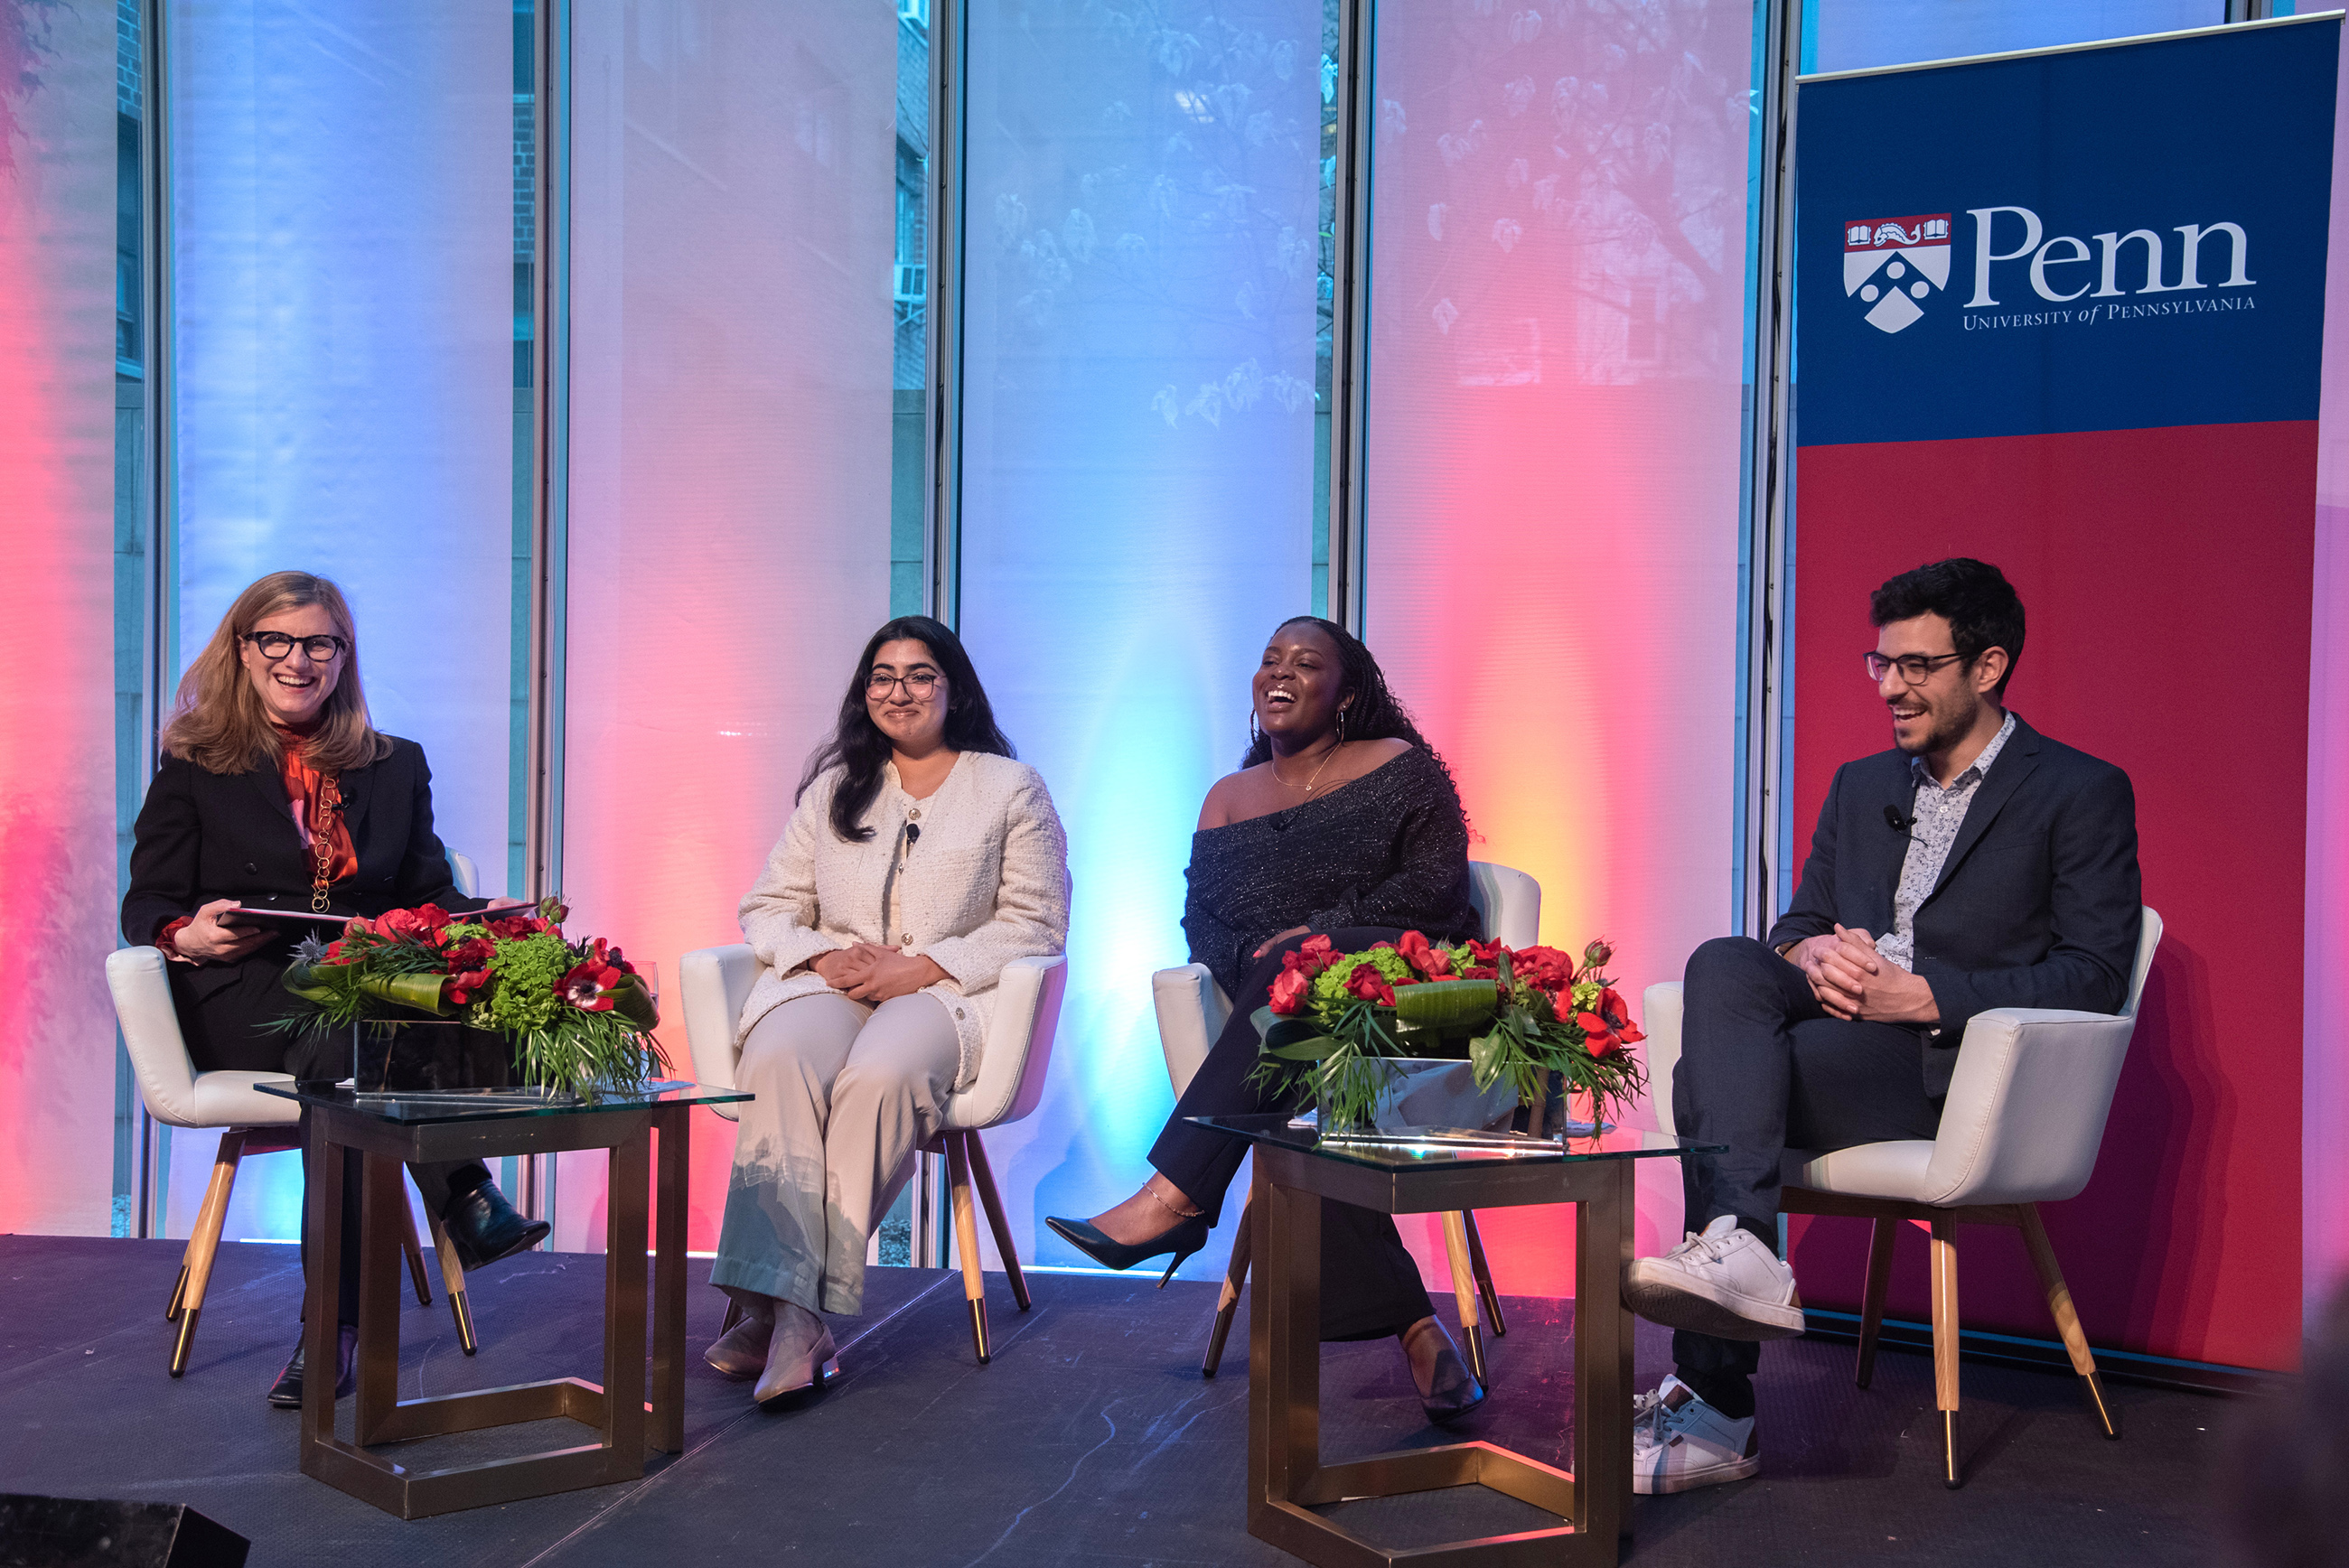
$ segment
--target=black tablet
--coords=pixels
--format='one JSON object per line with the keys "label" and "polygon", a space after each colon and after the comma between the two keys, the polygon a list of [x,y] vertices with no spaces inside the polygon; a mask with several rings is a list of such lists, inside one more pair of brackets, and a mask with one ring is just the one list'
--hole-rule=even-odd
{"label": "black tablet", "polygon": [[319,913],[251,906],[241,906],[222,913],[221,920],[225,924],[253,928],[288,929],[306,931],[326,927],[339,928],[354,916],[342,913]]}

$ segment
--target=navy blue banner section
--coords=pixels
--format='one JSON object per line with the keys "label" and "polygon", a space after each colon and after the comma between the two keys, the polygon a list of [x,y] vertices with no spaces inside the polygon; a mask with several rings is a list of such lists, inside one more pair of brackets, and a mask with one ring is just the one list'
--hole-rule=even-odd
{"label": "navy blue banner section", "polygon": [[2316,418],[2340,21],[2338,17],[2009,59],[1809,82],[1800,88],[1797,171],[1797,440],[1806,446]]}

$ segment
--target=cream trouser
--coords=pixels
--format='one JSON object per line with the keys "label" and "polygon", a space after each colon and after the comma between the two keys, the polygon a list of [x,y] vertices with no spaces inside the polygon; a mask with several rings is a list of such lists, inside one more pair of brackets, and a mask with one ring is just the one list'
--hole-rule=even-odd
{"label": "cream trouser", "polygon": [[958,1065],[958,1044],[952,1020],[936,996],[916,992],[873,1006],[834,993],[801,997],[781,1004],[755,1024],[743,1043],[735,1072],[735,1086],[758,1097],[740,1107],[739,1138],[711,1283],[738,1296],[761,1295],[788,1300],[812,1311],[849,1315],[861,1311],[868,1237],[906,1181],[916,1148],[934,1134]]}

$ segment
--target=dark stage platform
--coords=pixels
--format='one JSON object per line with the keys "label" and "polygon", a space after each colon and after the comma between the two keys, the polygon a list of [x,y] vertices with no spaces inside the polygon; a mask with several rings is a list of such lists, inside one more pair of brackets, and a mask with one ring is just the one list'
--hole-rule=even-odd
{"label": "dark stage platform", "polygon": [[[296,1415],[267,1408],[262,1396],[295,1340],[300,1288],[293,1247],[223,1244],[189,1373],[175,1383],[164,1370],[172,1333],[161,1317],[181,1244],[0,1235],[0,1491],[185,1501],[254,1540],[253,1564],[574,1565],[788,1561],[821,1564],[1268,1564],[1295,1562],[1247,1536],[1241,1487],[1247,1429],[1245,1335],[1237,1333],[1218,1379],[1197,1377],[1214,1287],[1125,1277],[1032,1274],[1035,1310],[1022,1316],[994,1280],[995,1363],[974,1366],[957,1277],[941,1271],[877,1269],[866,1316],[837,1325],[846,1379],[812,1408],[769,1418],[698,1360],[724,1309],[695,1261],[686,1452],[638,1481],[406,1524],[294,1471]],[[2125,1440],[2100,1441],[2065,1376],[1972,1364],[1966,1367],[1968,1487],[1943,1490],[1929,1359],[1888,1351],[1868,1392],[1851,1387],[1848,1346],[1801,1340],[1764,1353],[1762,1478],[1729,1488],[1637,1502],[1627,1562],[1702,1565],[1873,1562],[2064,1564],[2208,1563],[2207,1477],[2232,1411],[2215,1397],[2114,1385]],[[405,1298],[403,1397],[597,1371],[602,1264],[591,1255],[531,1253],[473,1276],[481,1354],[459,1356],[446,1307]],[[1495,1398],[1461,1429],[1563,1465],[1571,1304],[1517,1298],[1495,1353]],[[1398,1353],[1383,1342],[1325,1350],[1324,1451],[1335,1455],[1452,1440],[1423,1424]],[[1351,1507],[1345,1516],[1395,1544],[1428,1542],[1539,1517],[1508,1500],[1474,1491]],[[471,1443],[544,1446],[567,1422],[436,1441],[479,1458]],[[1642,1326],[1638,1370],[1649,1387],[1669,1365],[1665,1336]]]}

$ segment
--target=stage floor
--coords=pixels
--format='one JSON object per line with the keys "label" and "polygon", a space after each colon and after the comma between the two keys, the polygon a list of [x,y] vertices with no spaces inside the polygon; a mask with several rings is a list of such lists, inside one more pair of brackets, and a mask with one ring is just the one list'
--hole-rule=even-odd
{"label": "stage floor", "polygon": [[[295,1418],[262,1398],[295,1339],[300,1283],[291,1246],[223,1245],[187,1377],[165,1374],[172,1331],[161,1318],[181,1244],[0,1235],[0,1491],[185,1501],[254,1540],[255,1568],[322,1563],[499,1568],[781,1559],[821,1564],[1271,1564],[1296,1562],[1247,1535],[1241,1485],[1247,1430],[1244,1326],[1215,1381],[1197,1377],[1214,1287],[1125,1276],[1031,1274],[1035,1310],[1018,1315],[1000,1275],[989,1278],[996,1359],[974,1365],[957,1275],[929,1270],[876,1269],[864,1317],[837,1322],[845,1378],[811,1408],[770,1418],[698,1359],[724,1311],[701,1259],[692,1264],[686,1451],[639,1481],[408,1524],[295,1472]],[[2067,1376],[1969,1364],[1965,1369],[1968,1487],[1943,1490],[1929,1358],[1888,1350],[1869,1392],[1852,1387],[1848,1346],[1797,1340],[1764,1353],[1762,1476],[1744,1484],[1636,1502],[1627,1562],[1749,1566],[1868,1561],[2064,1565],[2208,1563],[2207,1478],[2233,1412],[2217,1397],[2112,1385],[2125,1440],[2098,1440]],[[461,1357],[445,1305],[403,1296],[403,1397],[571,1374],[597,1378],[602,1264],[592,1255],[533,1253],[472,1277],[481,1355]],[[1565,1465],[1571,1303],[1511,1299],[1508,1336],[1494,1345],[1495,1398],[1457,1429]],[[1398,1352],[1384,1341],[1325,1350],[1323,1446],[1333,1456],[1454,1440],[1423,1423]],[[1492,1493],[1468,1492],[1344,1507],[1355,1526],[1402,1546],[1509,1527],[1541,1516]],[[439,1441],[451,1456],[540,1446],[575,1427],[555,1423]],[[1643,1387],[1669,1367],[1667,1336],[1641,1326],[1638,1367]]]}

